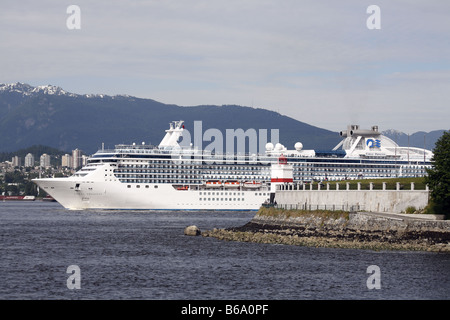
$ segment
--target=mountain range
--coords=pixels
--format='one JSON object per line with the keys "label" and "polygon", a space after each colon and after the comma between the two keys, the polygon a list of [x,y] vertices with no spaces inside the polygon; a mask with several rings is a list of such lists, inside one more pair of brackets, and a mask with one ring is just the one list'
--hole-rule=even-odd
{"label": "mountain range", "polygon": [[[165,134],[164,130],[168,129],[169,123],[175,120],[183,120],[187,129],[194,128],[194,121],[201,120],[203,133],[210,128],[219,129],[225,138],[225,129],[268,129],[279,129],[279,141],[291,150],[296,142],[301,141],[305,149],[328,150],[334,147],[341,139],[338,133],[311,125],[266,109],[234,105],[215,106],[211,105],[189,106],[181,106],[166,104],[150,99],[144,99],[126,95],[76,94],[68,92],[59,87],[50,85],[34,87],[21,82],[12,84],[0,84],[0,152],[8,152],[35,145],[44,145],[66,151],[70,151],[77,148],[88,154],[95,152],[104,144],[105,148],[112,148],[116,144],[144,143],[157,145]],[[408,145],[408,135],[392,130],[383,132],[401,145]],[[424,132],[419,132],[409,136],[409,146],[424,147]],[[437,138],[442,134],[443,130],[438,130],[426,134],[426,148],[432,149]],[[203,148],[211,142],[205,141]]]}
{"label": "mountain range", "polygon": [[428,149],[430,150],[434,149],[435,144],[438,139],[443,135],[444,130],[436,130],[429,132],[419,131],[409,135],[405,133],[392,129],[382,131],[382,134],[390,138],[394,141],[401,146],[408,146]]}

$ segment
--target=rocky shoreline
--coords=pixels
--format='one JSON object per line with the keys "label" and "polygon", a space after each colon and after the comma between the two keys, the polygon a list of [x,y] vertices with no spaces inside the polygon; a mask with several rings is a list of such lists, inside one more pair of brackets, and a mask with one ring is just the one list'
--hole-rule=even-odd
{"label": "rocky shoreline", "polygon": [[413,219],[387,218],[363,213],[336,212],[332,213],[322,212],[299,212],[295,210],[286,210],[262,208],[251,221],[240,227],[208,230],[200,233],[205,237],[212,237],[222,240],[306,246],[379,250],[413,250],[439,252],[450,252],[450,220],[437,221]]}

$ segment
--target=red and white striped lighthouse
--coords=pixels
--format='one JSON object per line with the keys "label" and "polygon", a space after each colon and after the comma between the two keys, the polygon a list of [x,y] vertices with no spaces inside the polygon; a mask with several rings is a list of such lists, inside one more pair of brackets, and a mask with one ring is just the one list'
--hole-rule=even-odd
{"label": "red and white striped lighthouse", "polygon": [[271,191],[273,194],[276,190],[276,186],[279,185],[287,183],[293,183],[293,166],[288,164],[285,156],[281,155],[278,159],[278,163],[276,164],[272,164],[271,169]]}

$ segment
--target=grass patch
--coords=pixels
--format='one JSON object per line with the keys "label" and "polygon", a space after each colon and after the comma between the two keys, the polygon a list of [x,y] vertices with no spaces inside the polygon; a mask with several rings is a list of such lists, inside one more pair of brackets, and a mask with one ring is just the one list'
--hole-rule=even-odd
{"label": "grass patch", "polygon": [[413,214],[416,213],[417,209],[413,206],[408,206],[405,211],[405,213],[409,214]]}

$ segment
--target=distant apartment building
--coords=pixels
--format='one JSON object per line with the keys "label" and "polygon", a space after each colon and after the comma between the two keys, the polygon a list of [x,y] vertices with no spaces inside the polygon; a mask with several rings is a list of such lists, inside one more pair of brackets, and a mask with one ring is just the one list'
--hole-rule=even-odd
{"label": "distant apartment building", "polygon": [[20,167],[21,165],[21,158],[17,156],[13,156],[12,159],[12,166],[15,167]]}
{"label": "distant apartment building", "polygon": [[73,168],[73,159],[72,155],[68,154],[64,154],[61,159],[61,163],[62,167]]}
{"label": "distant apartment building", "polygon": [[24,162],[25,167],[34,167],[34,163],[35,161],[34,156],[30,153],[28,153],[25,157],[25,164]]}
{"label": "distant apartment building", "polygon": [[51,166],[50,163],[50,156],[44,153],[44,154],[41,155],[40,160],[40,166],[44,168],[49,168]]}
{"label": "distant apartment building", "polygon": [[87,162],[89,158],[90,157],[86,155],[82,155],[82,166],[86,166],[87,164]]}
{"label": "distant apartment building", "polygon": [[77,149],[76,149],[72,151],[72,158],[73,164],[72,168],[76,169],[77,168],[82,166],[83,164],[83,153],[81,150]]}

